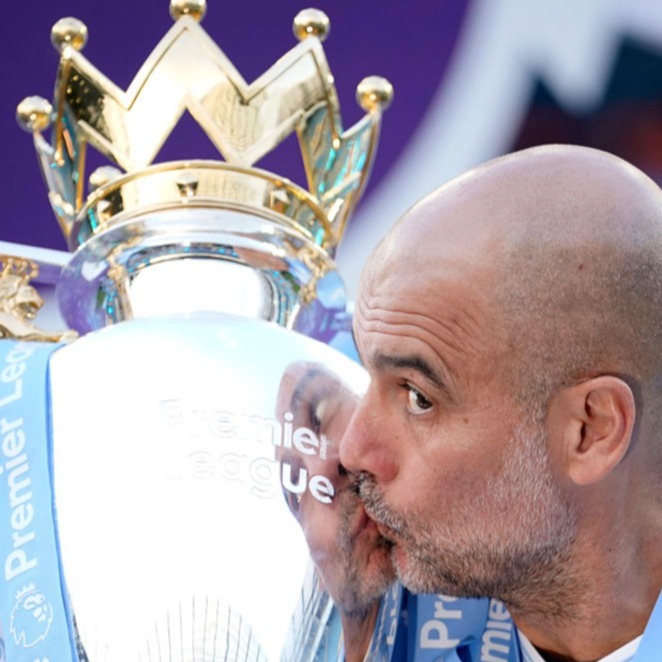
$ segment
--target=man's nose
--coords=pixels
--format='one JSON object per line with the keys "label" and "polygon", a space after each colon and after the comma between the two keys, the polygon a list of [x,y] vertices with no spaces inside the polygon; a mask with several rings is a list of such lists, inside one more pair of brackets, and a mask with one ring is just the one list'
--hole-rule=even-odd
{"label": "man's nose", "polygon": [[397,456],[391,446],[391,439],[387,427],[386,417],[381,413],[372,400],[369,392],[362,399],[356,408],[341,440],[339,448],[340,462],[346,469],[352,473],[366,472],[373,475],[378,482],[383,483],[391,481],[397,473]]}

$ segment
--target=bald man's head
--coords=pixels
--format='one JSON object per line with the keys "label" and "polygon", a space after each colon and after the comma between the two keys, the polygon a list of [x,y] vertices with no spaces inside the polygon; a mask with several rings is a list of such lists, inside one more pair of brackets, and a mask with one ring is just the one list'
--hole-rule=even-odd
{"label": "bald man's head", "polygon": [[[651,180],[623,161],[592,149],[559,146],[528,150],[499,159],[453,181],[414,207],[389,233],[367,265],[356,300],[354,327],[358,349],[372,380],[355,412],[339,448],[342,465],[361,476],[360,490],[368,511],[394,545],[392,558],[402,584],[415,591],[499,598],[544,640],[543,625],[560,634],[559,623],[591,622],[599,589],[609,586],[609,600],[620,598],[623,587],[637,574],[653,602],[659,594],[662,487],[662,392],[662,194]],[[616,646],[579,654],[571,651],[563,646],[553,650],[574,659],[599,659]],[[644,629],[643,621],[622,642]]]}
{"label": "bald man's head", "polygon": [[[391,231],[370,260],[361,283],[365,290],[389,277],[397,287],[397,278],[417,270],[424,280],[441,284],[449,277],[469,283],[480,275],[480,291],[475,293],[490,311],[492,332],[498,340],[493,359],[522,400],[542,404],[555,388],[589,376],[607,373],[621,376],[644,396],[657,388],[662,368],[662,195],[656,184],[628,163],[599,151],[579,147],[557,146],[527,150],[497,159],[447,184],[412,209]],[[428,285],[429,297],[434,299],[434,285]]]}

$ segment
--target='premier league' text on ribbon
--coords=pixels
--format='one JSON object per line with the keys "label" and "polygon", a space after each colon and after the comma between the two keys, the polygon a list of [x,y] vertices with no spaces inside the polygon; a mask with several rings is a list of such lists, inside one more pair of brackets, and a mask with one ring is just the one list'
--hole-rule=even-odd
{"label": "'premier league' text on ribbon", "polygon": [[34,515],[32,500],[30,469],[27,456],[24,450],[26,440],[22,417],[6,417],[6,408],[19,402],[23,397],[23,374],[26,369],[26,359],[34,352],[34,347],[27,344],[12,345],[6,357],[5,365],[0,374],[0,431],[3,462],[0,466],[0,476],[6,476],[9,504],[11,537],[12,541],[11,550],[4,560],[4,579],[8,581],[37,566],[38,560],[31,552],[36,540],[36,535],[31,526]]}

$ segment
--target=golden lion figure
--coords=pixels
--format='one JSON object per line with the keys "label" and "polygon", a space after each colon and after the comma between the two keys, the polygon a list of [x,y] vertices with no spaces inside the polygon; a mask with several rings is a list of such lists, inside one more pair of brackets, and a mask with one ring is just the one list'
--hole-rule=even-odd
{"label": "golden lion figure", "polygon": [[70,330],[58,333],[40,330],[34,326],[32,322],[40,308],[44,305],[44,301],[35,288],[29,284],[29,280],[37,274],[37,266],[31,261],[24,259],[0,255],[0,264],[2,268],[0,272],[0,338],[12,338],[24,340],[50,342],[69,342],[77,337],[77,333]]}

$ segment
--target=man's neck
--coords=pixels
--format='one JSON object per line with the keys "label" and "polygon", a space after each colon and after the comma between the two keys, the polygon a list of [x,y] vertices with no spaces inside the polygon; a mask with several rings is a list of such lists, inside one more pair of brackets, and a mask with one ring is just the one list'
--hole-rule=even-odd
{"label": "man's neck", "polygon": [[[546,607],[538,608],[535,599],[509,609],[516,625],[549,662],[591,662],[599,660],[642,634],[659,596],[662,585],[662,558],[658,562],[659,548],[652,553],[647,549],[632,550],[628,558],[620,557],[620,563],[615,562],[616,556],[607,554],[607,548],[603,548],[604,554],[597,547],[589,557],[592,561],[586,572],[577,575],[576,588],[571,600],[564,607],[553,613]],[[539,605],[549,605],[551,595],[546,595]],[[568,596],[559,596],[561,601]]]}
{"label": "man's neck", "polygon": [[371,641],[373,634],[379,609],[379,600],[366,611],[359,614],[349,614],[345,612],[340,612],[345,654],[345,662],[363,662]]}

